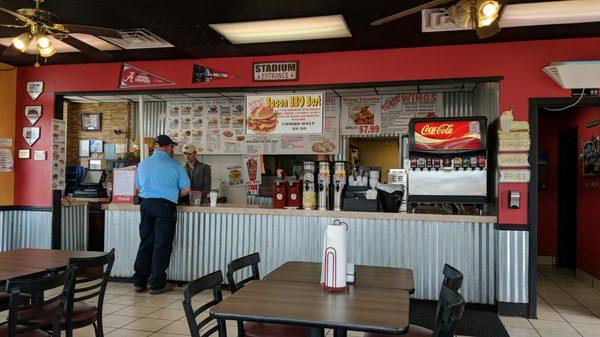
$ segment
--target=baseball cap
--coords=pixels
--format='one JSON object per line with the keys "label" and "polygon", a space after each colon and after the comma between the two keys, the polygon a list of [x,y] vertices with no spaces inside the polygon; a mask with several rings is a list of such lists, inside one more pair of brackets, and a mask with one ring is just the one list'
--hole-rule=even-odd
{"label": "baseball cap", "polygon": [[157,145],[160,147],[162,147],[170,145],[177,145],[177,143],[172,140],[169,136],[165,135],[160,135],[155,138],[155,145]]}
{"label": "baseball cap", "polygon": [[185,153],[192,153],[196,151],[196,147],[192,144],[188,144],[190,143],[183,145],[182,152]]}

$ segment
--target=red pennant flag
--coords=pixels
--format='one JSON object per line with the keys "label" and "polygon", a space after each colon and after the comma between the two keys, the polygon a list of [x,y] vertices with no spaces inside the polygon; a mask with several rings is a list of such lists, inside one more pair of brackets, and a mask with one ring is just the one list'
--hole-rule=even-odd
{"label": "red pennant flag", "polygon": [[173,85],[174,83],[164,78],[148,72],[134,66],[130,65],[123,62],[120,75],[119,88],[145,87],[150,86]]}

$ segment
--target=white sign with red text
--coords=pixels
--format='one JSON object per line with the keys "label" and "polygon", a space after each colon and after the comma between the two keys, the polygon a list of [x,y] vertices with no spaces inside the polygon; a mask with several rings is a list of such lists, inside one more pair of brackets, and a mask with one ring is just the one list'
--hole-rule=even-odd
{"label": "white sign with red text", "polygon": [[358,96],[356,97],[342,97],[341,102],[340,130],[342,135],[349,135],[353,136],[360,135],[377,135],[381,133],[381,96]]}

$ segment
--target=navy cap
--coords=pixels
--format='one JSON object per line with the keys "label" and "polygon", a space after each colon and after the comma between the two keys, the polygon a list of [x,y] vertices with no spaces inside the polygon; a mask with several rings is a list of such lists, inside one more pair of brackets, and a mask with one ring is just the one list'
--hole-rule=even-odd
{"label": "navy cap", "polygon": [[157,145],[160,147],[162,147],[170,145],[177,145],[177,143],[172,140],[169,136],[165,135],[160,135],[155,138],[155,145]]}

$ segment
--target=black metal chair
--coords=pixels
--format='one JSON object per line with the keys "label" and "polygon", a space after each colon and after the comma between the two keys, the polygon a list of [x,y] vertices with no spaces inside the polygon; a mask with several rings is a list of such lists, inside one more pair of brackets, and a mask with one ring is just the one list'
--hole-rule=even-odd
{"label": "black metal chair", "polygon": [[[8,321],[4,324],[0,325],[0,337],[13,337],[17,336],[28,337],[37,337],[60,336],[60,323],[68,297],[73,286],[75,275],[75,267],[71,266],[65,272],[52,276],[46,276],[33,279],[19,279],[9,280],[6,285],[7,292],[10,296],[10,303],[8,317]],[[38,293],[58,288],[63,287],[59,294],[48,299],[37,302],[24,304],[22,298],[21,294],[27,294]],[[51,334],[45,331],[49,329]]]}
{"label": "black metal chair", "polygon": [[458,270],[449,264],[445,264],[443,269],[443,273],[444,277],[443,284],[453,290],[458,291],[462,287],[463,279],[463,274]]}
{"label": "black metal chair", "polygon": [[[249,282],[260,279],[258,265],[260,261],[260,254],[256,252],[231,261],[227,266],[227,272],[226,274],[231,293],[234,293],[240,289]],[[307,336],[309,330],[305,327],[287,325],[237,321],[238,331],[238,337],[273,337],[277,336],[286,337]],[[235,281],[234,274],[239,271],[250,266],[252,271],[250,276],[238,282]]]}
{"label": "black metal chair", "polygon": [[[222,301],[222,295],[221,284],[224,282],[221,270],[206,275],[187,284],[184,288],[183,293],[184,297],[182,302],[189,328],[192,337],[200,337],[200,331],[212,321],[216,321],[216,325],[206,331],[201,335],[204,337],[211,335],[217,332],[219,337],[227,337],[225,321],[209,316],[198,323],[197,318],[200,314]],[[201,292],[210,289],[213,291],[213,300],[201,305],[196,311],[192,306],[192,298]]]}
{"label": "black metal chair", "polygon": [[[69,264],[76,267],[76,278],[66,306],[65,314],[61,322],[61,329],[65,330],[67,337],[73,337],[73,330],[90,325],[94,326],[96,337],[103,337],[102,311],[105,292],[115,258],[115,250],[113,249],[108,253],[100,257],[88,258],[70,258]],[[98,296],[98,301],[96,305],[91,304],[85,301]]]}
{"label": "black metal chair", "polygon": [[[435,318],[434,329],[433,331],[416,325],[410,325],[408,332],[402,336],[413,337],[453,337],[455,334],[456,327],[462,316],[463,315],[465,303],[463,298],[459,293],[444,285],[443,284],[438,302],[442,308],[439,313]],[[389,337],[389,335],[369,333],[365,333],[363,337]]]}

